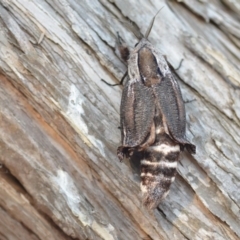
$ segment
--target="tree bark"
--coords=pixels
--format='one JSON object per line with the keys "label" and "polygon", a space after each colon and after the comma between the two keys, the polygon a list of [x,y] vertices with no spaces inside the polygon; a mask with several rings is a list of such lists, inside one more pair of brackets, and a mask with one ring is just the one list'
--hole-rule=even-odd
{"label": "tree bark", "polygon": [[[240,5],[238,1],[223,0],[203,1],[190,0],[174,1],[153,0],[149,1],[102,0],[96,1],[58,0],[0,0],[0,189],[0,239],[157,239],[240,239],[240,233],[240,95]],[[131,48],[138,42],[140,34],[145,32],[153,16],[164,6],[157,16],[149,40],[165,55],[172,66],[177,67],[180,61],[184,59],[182,66],[177,72],[187,112],[187,136],[197,147],[196,156],[182,153],[176,179],[167,198],[153,211],[149,211],[142,206],[139,182],[139,175],[130,165],[129,161],[119,162],[116,155],[116,149],[120,145],[119,110],[122,87],[108,87],[101,79],[116,84],[127,69],[115,52],[116,31]]]}

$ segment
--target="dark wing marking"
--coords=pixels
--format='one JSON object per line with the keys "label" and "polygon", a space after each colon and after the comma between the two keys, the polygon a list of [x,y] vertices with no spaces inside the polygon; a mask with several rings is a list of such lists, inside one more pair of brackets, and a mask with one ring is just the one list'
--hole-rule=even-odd
{"label": "dark wing marking", "polygon": [[155,99],[151,88],[147,87],[143,84],[141,80],[137,81],[130,80],[132,81],[128,81],[123,90],[120,110],[122,139],[122,143],[123,147],[134,147],[140,145],[146,137],[150,130],[153,121],[155,109]]}
{"label": "dark wing marking", "polygon": [[153,86],[153,90],[161,111],[164,115],[167,121],[167,125],[170,133],[174,140],[186,147],[190,153],[195,153],[195,145],[191,144],[185,137],[186,125],[185,109],[184,104],[179,86],[176,80],[172,74],[168,74],[161,80],[160,84]]}

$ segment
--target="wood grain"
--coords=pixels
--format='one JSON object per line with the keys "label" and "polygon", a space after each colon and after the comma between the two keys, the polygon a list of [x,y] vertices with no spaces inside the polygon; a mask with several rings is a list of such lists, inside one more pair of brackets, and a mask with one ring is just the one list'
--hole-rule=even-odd
{"label": "wood grain", "polygon": [[[240,207],[240,75],[240,36],[239,5],[237,1],[218,0],[210,1],[185,0],[179,1],[157,1],[95,0],[91,1],[63,0],[59,1],[39,0],[0,0],[0,167],[0,228],[0,239],[171,239],[239,239]],[[176,73],[180,79],[183,97],[186,102],[187,122],[187,138],[197,146],[197,154],[193,156],[183,152],[178,169],[179,173],[172,187],[169,195],[155,211],[149,212],[142,206],[138,175],[131,167],[126,159],[122,164],[117,159],[116,150],[120,143],[119,118],[119,109],[122,87],[110,87],[103,83],[101,79],[114,83],[118,83],[127,68],[115,52],[117,31],[130,47],[134,47],[140,34],[145,32],[153,15],[164,6],[157,17],[149,39],[166,57],[173,67],[177,67],[180,61],[184,59],[182,66]]]}

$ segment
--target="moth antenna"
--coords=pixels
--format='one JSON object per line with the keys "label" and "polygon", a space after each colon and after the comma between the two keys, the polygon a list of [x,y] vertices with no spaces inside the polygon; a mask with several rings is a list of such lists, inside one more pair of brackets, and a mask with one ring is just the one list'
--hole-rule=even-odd
{"label": "moth antenna", "polygon": [[149,26],[144,36],[144,38],[148,39],[148,37],[150,33],[154,23],[155,19],[158,14],[164,7],[162,7],[162,8],[158,10],[158,11],[155,15],[151,21]]}

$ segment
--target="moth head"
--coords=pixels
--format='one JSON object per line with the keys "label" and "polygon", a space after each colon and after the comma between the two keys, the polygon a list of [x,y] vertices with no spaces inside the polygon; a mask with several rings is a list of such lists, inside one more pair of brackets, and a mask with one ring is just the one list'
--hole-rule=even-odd
{"label": "moth head", "polygon": [[135,44],[134,48],[138,50],[145,46],[149,41],[148,42],[148,38],[147,40],[144,36],[142,39]]}

